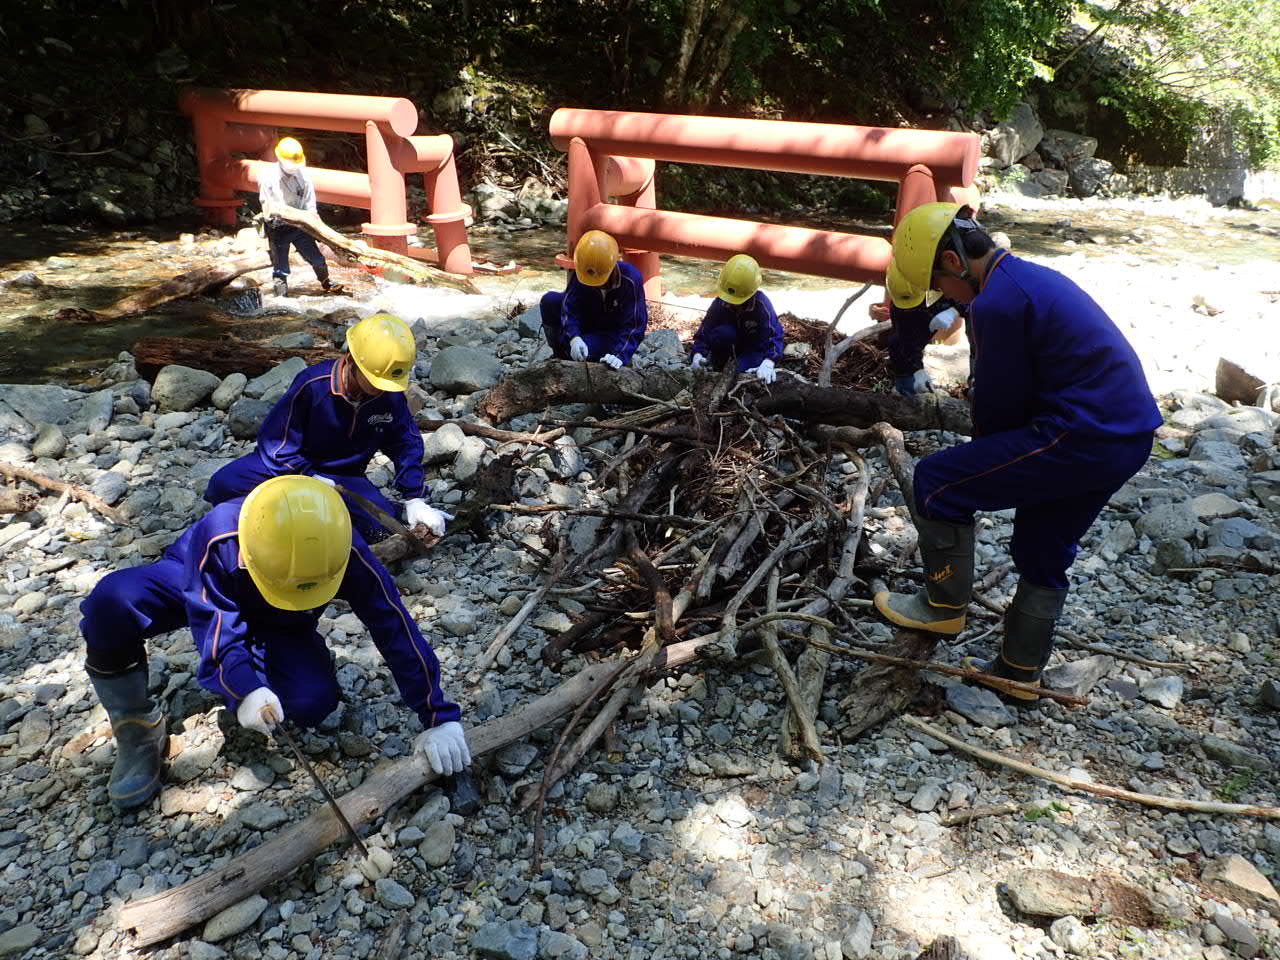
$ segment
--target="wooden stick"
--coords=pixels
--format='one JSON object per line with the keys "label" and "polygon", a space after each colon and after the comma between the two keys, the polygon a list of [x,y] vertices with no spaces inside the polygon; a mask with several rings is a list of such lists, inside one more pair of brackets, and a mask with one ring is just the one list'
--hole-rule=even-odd
{"label": "wooden stick", "polygon": [[21,480],[51,491],[68,494],[114,522],[121,522],[118,513],[100,498],[84,488],[48,477],[33,470],[0,460],[0,474],[11,480]]}
{"label": "wooden stick", "polygon": [[482,424],[476,424],[459,420],[444,420],[428,418],[419,415],[414,419],[419,428],[425,431],[435,431],[448,424],[456,425],[466,436],[475,436],[502,442],[538,444],[547,447],[554,445],[554,441],[566,433],[565,428],[558,428],[543,432],[522,432],[505,430]]}
{"label": "wooden stick", "polygon": [[1071,631],[1060,627],[1057,632],[1075,648],[1105,655],[1122,660],[1151,668],[1175,671],[1186,671],[1192,669],[1192,665],[1166,661],[1156,661],[1120,651],[1104,644],[1092,643]]}
{"label": "wooden stick", "polygon": [[989,762],[1012,769],[1024,774],[1051,782],[1068,789],[1170,810],[1259,817],[1280,820],[1280,807],[1271,807],[1210,801],[1191,800],[1140,793],[1071,777],[1038,767],[968,743],[955,737],[914,716],[903,716],[903,722],[952,747]]}
{"label": "wooden stick", "polygon": [[965,824],[977,819],[993,816],[999,816],[1018,811],[1020,807],[1018,803],[1009,802],[1001,804],[978,806],[955,811],[943,815],[940,819],[942,826],[955,826]]}
{"label": "wooden stick", "polygon": [[809,520],[788,532],[778,545],[747,579],[728,604],[722,619],[721,638],[719,644],[723,659],[736,659],[738,630],[736,619],[738,610],[751,592],[755,589],[773,567],[790,551],[794,543],[798,540],[815,524],[815,520]]}
{"label": "wooden stick", "polygon": [[[285,828],[255,848],[186,883],[156,895],[124,905],[120,912],[120,928],[132,933],[132,942],[139,947],[153,944],[177,934],[283,878],[346,836],[346,831],[327,806],[317,808],[304,820]],[[572,711],[613,675],[616,664],[593,664],[543,696],[512,713],[466,731],[472,755],[478,757],[520,739]],[[361,785],[337,800],[354,828],[375,820],[414,791],[438,778],[417,756],[408,756],[372,771]],[[678,652],[690,660],[697,656],[696,648],[685,648]]]}
{"label": "wooden stick", "polygon": [[[788,716],[794,715],[799,732],[800,745],[811,758],[820,763],[824,759],[816,730],[815,721],[801,690],[798,681],[779,644],[777,626],[771,622],[762,632],[762,642],[788,701],[790,709]],[[776,567],[770,572],[767,590],[767,612],[777,613],[778,593],[780,574]]]}
{"label": "wooden stick", "polygon": [[955,667],[931,661],[922,661],[867,651],[831,644],[821,644],[813,640],[807,640],[810,644],[832,652],[871,662],[934,672],[995,686],[1007,692],[1019,691],[1031,693],[1060,702],[1066,705],[1080,707],[1088,705],[1090,701],[1086,698],[1054,691],[1034,684],[1010,680],[975,670]]}
{"label": "wooden stick", "polygon": [[496,633],[488,646],[473,668],[469,680],[473,684],[478,684],[506,644],[564,573],[566,566],[562,553],[557,553],[556,561],[539,588],[531,594],[513,617]]}
{"label": "wooden stick", "polygon": [[574,516],[590,516],[687,528],[700,526],[710,521],[691,519],[685,516],[644,514],[612,508],[581,507],[557,504],[490,504],[488,508],[505,512],[534,515],[561,512]]}

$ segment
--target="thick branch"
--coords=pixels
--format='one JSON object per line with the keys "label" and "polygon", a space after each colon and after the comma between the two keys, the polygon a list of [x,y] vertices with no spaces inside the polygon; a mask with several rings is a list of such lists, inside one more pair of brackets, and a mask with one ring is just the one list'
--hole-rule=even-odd
{"label": "thick branch", "polygon": [[0,474],[11,480],[21,480],[54,492],[65,493],[83,503],[100,514],[115,522],[121,522],[117,512],[100,498],[84,488],[48,477],[35,471],[0,460]]}
{"label": "thick branch", "polygon": [[344,265],[381,269],[392,268],[412,282],[443,285],[472,294],[481,294],[480,290],[467,278],[450,274],[438,268],[406,256],[366,245],[361,241],[350,239],[323,223],[317,215],[292,208],[283,208],[272,212],[274,216],[298,227],[329,247]]}
{"label": "thick branch", "polygon": [[102,311],[93,314],[93,319],[113,320],[147,311],[175,299],[197,295],[212,287],[221,285],[245,273],[270,267],[270,262],[264,253],[255,253],[235,260],[222,261],[195,269],[129,295]]}
{"label": "thick branch", "polygon": [[775,384],[773,389],[755,401],[755,410],[764,415],[778,414],[807,422],[864,427],[883,421],[901,430],[942,429],[969,436],[972,428],[968,404],[944,394],[929,394],[913,398],[900,397],[896,395],[818,386],[797,381],[788,381],[786,385]]}

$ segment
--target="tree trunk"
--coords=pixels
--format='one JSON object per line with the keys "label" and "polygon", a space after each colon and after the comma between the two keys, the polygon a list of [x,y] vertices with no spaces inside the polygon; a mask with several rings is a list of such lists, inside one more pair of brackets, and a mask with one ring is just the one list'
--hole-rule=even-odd
{"label": "tree trunk", "polygon": [[683,109],[687,102],[686,77],[701,33],[706,11],[706,0],[685,0],[684,9],[685,14],[679,42],[674,58],[667,70],[662,93],[664,104],[670,109]]}
{"label": "tree trunk", "polygon": [[241,274],[270,267],[270,261],[261,252],[233,260],[220,262],[200,267],[129,295],[102,311],[97,312],[83,311],[91,315],[85,319],[104,320],[113,320],[147,311],[175,299],[197,295],[208,289],[228,282]]}
{"label": "tree trunk", "polygon": [[0,493],[0,515],[18,513],[26,513],[35,508],[39,501],[39,497],[34,494],[14,490],[2,489]]}
{"label": "tree trunk", "polygon": [[702,112],[719,94],[723,78],[731,62],[736,40],[749,21],[748,14],[734,8],[734,4],[726,2],[718,9],[716,19],[709,34],[708,48],[714,44],[714,53],[702,58],[703,69],[692,85],[694,92],[690,98],[690,109],[694,112]]}
{"label": "tree trunk", "polygon": [[134,343],[132,350],[137,368],[146,376],[151,376],[165,365],[178,364],[203,370],[223,376],[237,371],[254,378],[282,362],[295,356],[301,357],[310,365],[341,355],[338,350],[319,348],[280,348],[239,341],[164,337],[146,337]]}
{"label": "tree trunk", "polygon": [[291,208],[284,208],[273,213],[275,217],[301,228],[318,241],[328,246],[341,264],[348,266],[358,266],[384,270],[389,268],[397,272],[408,282],[445,285],[472,294],[481,294],[480,290],[467,278],[450,274],[438,268],[412,258],[370,246],[339,233],[321,221],[317,215]]}
{"label": "tree trunk", "polygon": [[[477,405],[476,412],[494,424],[561,404],[588,402],[639,405],[673,400],[695,382],[692,370],[638,370],[627,367],[614,371],[598,363],[549,360],[522,369],[496,385]],[[817,386],[787,377],[766,390],[749,385],[747,390],[756,390],[755,410],[764,415],[781,415],[809,422],[865,427],[884,421],[902,430],[944,429],[967,435],[972,431],[967,403],[938,394],[912,399],[889,394]]]}

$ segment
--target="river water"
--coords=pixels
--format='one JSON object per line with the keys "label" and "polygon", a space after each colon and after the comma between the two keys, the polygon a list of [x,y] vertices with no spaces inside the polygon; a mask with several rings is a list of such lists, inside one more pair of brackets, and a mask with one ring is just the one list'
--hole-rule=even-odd
{"label": "river water", "polygon": [[[322,315],[347,305],[368,310],[371,303],[428,315],[446,323],[450,314],[477,316],[534,304],[544,290],[562,288],[564,275],[553,263],[564,242],[563,227],[544,227],[512,231],[490,226],[473,227],[469,234],[474,258],[492,263],[521,265],[518,272],[474,278],[486,297],[476,298],[388,283],[355,270],[337,269],[333,274],[350,289],[351,297],[322,297],[308,266],[294,265],[294,298],[264,297],[261,311],[246,317],[229,300],[201,297],[177,301],[130,319],[106,323],[60,321],[55,315],[64,308],[102,309],[123,296],[222,257],[236,256],[261,244],[249,236],[221,236],[184,223],[139,231],[103,232],[59,226],[17,227],[0,236],[0,381],[79,383],[145,335],[257,339],[304,329]],[[1064,269],[1112,311],[1166,327],[1182,352],[1196,349],[1179,330],[1198,295],[1231,321],[1249,316],[1243,336],[1264,338],[1256,346],[1266,356],[1280,347],[1280,327],[1256,323],[1280,312],[1271,292],[1280,290],[1280,213],[1268,210],[1223,210],[1195,201],[996,201],[983,213],[987,228],[1007,232],[1015,252]],[[780,309],[827,322],[854,288],[846,282],[766,270],[765,286]],[[662,258],[669,314],[695,321],[713,290],[719,264],[679,257]],[[886,235],[883,217],[802,219],[802,225]],[[859,306],[841,325],[846,329],[866,325],[866,312]],[[38,286],[7,283],[25,272],[37,276]],[[1233,329],[1214,313],[1214,325],[1225,334]],[[1167,312],[1176,311],[1181,323],[1170,325]],[[1147,363],[1164,369],[1170,362],[1157,358]],[[267,285],[267,270],[252,275]]]}

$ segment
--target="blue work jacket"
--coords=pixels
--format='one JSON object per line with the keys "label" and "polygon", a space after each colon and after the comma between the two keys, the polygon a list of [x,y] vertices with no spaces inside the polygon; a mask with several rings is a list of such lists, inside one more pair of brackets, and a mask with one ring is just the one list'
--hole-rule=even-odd
{"label": "blue work jacket", "polygon": [[777,362],[782,358],[784,347],[784,334],[771,301],[763,292],[759,291],[740,310],[717,297],[707,310],[692,343],[692,351],[720,363],[720,355],[732,349],[736,355],[739,372],[757,367],[765,358]]}
{"label": "blue work jacket", "polygon": [[640,271],[630,263],[620,261],[609,281],[599,287],[582,284],[571,270],[561,310],[562,335],[566,343],[577,336],[594,342],[602,354],[611,354],[619,358],[624,365],[628,364],[646,333],[648,317],[643,281]]}
{"label": "blue work jacket", "polygon": [[[289,611],[274,607],[263,598],[241,560],[238,537],[239,513],[242,499],[217,505],[166,550],[165,557],[181,564],[183,580],[180,586],[190,628],[200,659],[196,678],[203,687],[236,705],[255,688],[270,685],[250,647],[271,642],[271,637],[313,632],[323,610]],[[346,601],[367,629],[393,676],[403,699],[428,728],[460,719],[460,707],[446,699],[441,689],[438,659],[401,601],[397,586],[357,533],[353,535],[352,553],[336,598]]]}
{"label": "blue work jacket", "polygon": [[336,474],[363,475],[374,453],[382,451],[395,463],[394,485],[406,500],[426,497],[423,466],[424,444],[403,392],[386,392],[356,403],[342,392],[343,365],[354,362],[348,357],[321,362],[302,371],[269,412],[259,433],[256,450],[266,464],[280,474]]}
{"label": "blue work jacket", "polygon": [[1152,431],[1163,422],[1135,350],[1100,306],[1072,280],[1053,270],[997,250],[969,312],[973,376],[971,395],[975,436],[1023,427],[1035,421],[1085,436],[1132,436]]}

